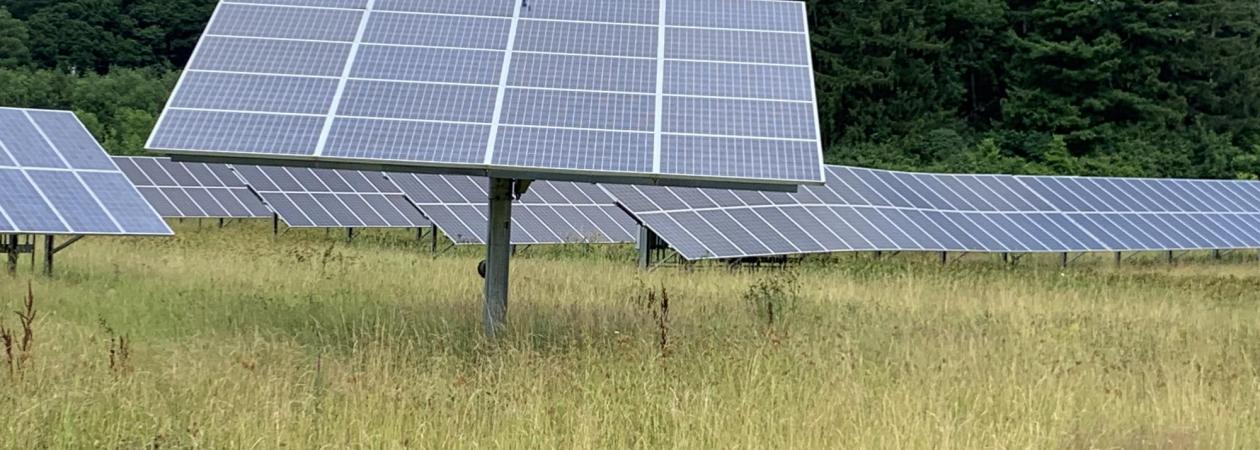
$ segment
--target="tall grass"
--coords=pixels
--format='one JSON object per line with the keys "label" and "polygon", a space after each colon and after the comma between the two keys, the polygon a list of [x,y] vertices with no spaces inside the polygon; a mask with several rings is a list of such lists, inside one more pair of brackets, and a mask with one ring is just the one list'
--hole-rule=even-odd
{"label": "tall grass", "polygon": [[[976,254],[942,268],[927,256],[814,258],[794,269],[790,284],[776,283],[777,269],[731,271],[719,266],[665,267],[646,273],[635,271],[628,248],[527,249],[514,259],[509,336],[493,343],[479,336],[480,280],[476,273],[477,249],[458,249],[435,257],[405,232],[373,232],[347,245],[338,233],[292,232],[273,239],[265,224],[238,223],[221,230],[188,223],[170,240],[87,239],[63,253],[57,277],[0,277],[0,320],[13,324],[31,283],[39,315],[32,325],[35,338],[22,377],[0,376],[0,446],[91,448],[462,448],[994,448],[1260,448],[1260,265],[1239,255],[1219,264],[1195,255],[1172,267],[1153,254],[1114,267],[1106,256],[1078,261],[1062,272],[1051,257],[1026,259],[1013,268]],[[771,325],[763,312],[775,292],[791,293],[790,308]],[[662,326],[660,302],[644,302],[648,291],[667,291],[667,319]]]}

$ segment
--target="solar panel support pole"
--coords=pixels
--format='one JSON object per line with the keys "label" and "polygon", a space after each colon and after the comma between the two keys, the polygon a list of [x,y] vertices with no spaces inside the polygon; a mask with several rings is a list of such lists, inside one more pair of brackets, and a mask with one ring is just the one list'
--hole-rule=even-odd
{"label": "solar panel support pole", "polygon": [[347,242],[352,242],[354,238],[355,229],[351,227],[352,228],[347,228]]}
{"label": "solar panel support pole", "polygon": [[4,243],[7,256],[7,271],[12,274],[16,272],[18,261],[18,257],[19,239],[18,235],[11,235],[6,238]]}
{"label": "solar panel support pole", "polygon": [[941,264],[943,265],[947,265],[948,263],[948,252],[940,252],[939,259]]}
{"label": "solar panel support pole", "polygon": [[273,235],[278,235],[279,233],[279,218],[278,213],[273,213],[272,217],[273,221],[272,226],[273,224]]}
{"label": "solar panel support pole", "polygon": [[1218,261],[1222,260],[1222,251],[1218,249],[1214,249],[1213,251],[1212,249],[1212,256],[1214,260]]}
{"label": "solar panel support pole", "polygon": [[431,227],[430,234],[430,240],[431,238],[430,247],[431,253],[436,254],[438,251],[438,229],[435,225]]}
{"label": "solar panel support pole", "polygon": [[514,191],[513,179],[491,178],[489,182],[489,207],[485,285],[485,298],[483,324],[485,334],[489,337],[496,337],[506,324],[507,316],[510,259],[513,249],[511,243],[511,217],[512,199]]}
{"label": "solar panel support pole", "polygon": [[44,276],[52,276],[53,273],[54,257],[56,253],[54,236],[48,234],[45,238],[44,247],[45,247],[44,258]]}
{"label": "solar panel support pole", "polygon": [[1116,252],[1114,256],[1116,266],[1117,265],[1118,266],[1122,264],[1122,261],[1123,257],[1122,252]]}
{"label": "solar panel support pole", "polygon": [[1060,254],[1060,267],[1063,268],[1067,268],[1067,267],[1069,263],[1069,254],[1065,252],[1061,253]]}
{"label": "solar panel support pole", "polygon": [[1167,251],[1166,254],[1166,258],[1168,263],[1171,264],[1175,264],[1175,255],[1174,251]]}
{"label": "solar panel support pole", "polygon": [[638,258],[639,268],[643,270],[650,269],[653,262],[653,254],[655,247],[656,236],[647,226],[640,226],[638,239],[639,245],[639,253]]}

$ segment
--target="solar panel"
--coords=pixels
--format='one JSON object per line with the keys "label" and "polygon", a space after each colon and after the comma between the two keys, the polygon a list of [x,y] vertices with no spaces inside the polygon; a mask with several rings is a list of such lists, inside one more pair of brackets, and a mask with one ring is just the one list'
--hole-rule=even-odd
{"label": "solar panel", "polygon": [[805,186],[795,194],[666,187],[603,186],[636,219],[670,243],[686,260],[874,250],[918,251],[1009,252],[1016,253],[1260,248],[1260,182],[1228,181],[930,174],[896,172],[828,165],[826,186]]}
{"label": "solar panel", "polygon": [[137,157],[114,157],[113,159],[145,198],[163,218],[270,218],[272,213],[257,195],[253,193],[228,165],[175,162],[167,158]]}
{"label": "solar panel", "polygon": [[393,0],[227,0],[220,3],[146,147],[176,155],[281,163],[334,163],[512,178],[721,186],[791,186],[822,181],[821,147],[804,2],[705,0],[500,0],[416,2]]}
{"label": "solar panel", "polygon": [[[530,188],[514,206],[514,215],[512,239],[514,244],[630,243],[636,240],[637,226],[632,218],[615,205],[615,201],[596,185],[584,183],[538,181],[532,184]],[[457,244],[485,244],[488,224],[487,179],[467,176],[389,173],[388,175],[444,234]]]}
{"label": "solar panel", "polygon": [[237,165],[232,166],[240,176],[291,228],[425,228],[432,225],[394,184],[378,172]]}
{"label": "solar panel", "polygon": [[72,113],[68,112],[9,108],[0,108],[0,233],[99,235],[172,235],[171,231]]}

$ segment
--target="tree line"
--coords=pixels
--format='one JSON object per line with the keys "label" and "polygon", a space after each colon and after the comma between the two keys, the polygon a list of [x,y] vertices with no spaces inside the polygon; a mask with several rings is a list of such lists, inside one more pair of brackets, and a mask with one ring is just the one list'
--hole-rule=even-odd
{"label": "tree line", "polygon": [[[1253,0],[1162,1],[1158,0],[808,0],[822,130],[828,162],[905,170],[1212,178],[1256,178],[1260,171],[1260,3]],[[137,153],[214,7],[215,0],[0,0],[0,105],[75,109],[111,153]]]}

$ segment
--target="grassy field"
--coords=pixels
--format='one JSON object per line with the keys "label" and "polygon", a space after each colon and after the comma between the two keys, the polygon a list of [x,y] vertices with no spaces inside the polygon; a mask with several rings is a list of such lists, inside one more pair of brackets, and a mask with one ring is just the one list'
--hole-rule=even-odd
{"label": "grassy field", "polygon": [[266,223],[231,224],[223,230],[183,223],[174,239],[86,239],[62,255],[55,278],[0,275],[0,322],[13,329],[30,281],[37,313],[29,360],[0,377],[0,445],[12,448],[625,448],[1110,448],[1129,449],[1260,448],[1260,265],[1239,253],[1219,262],[1200,257],[1169,266],[1150,254],[1116,268],[1105,255],[1078,261],[1062,272],[1050,256],[1003,267],[993,256],[971,255],[943,268],[929,256],[904,255],[877,261],[864,254],[815,259],[789,270],[729,270],[720,266],[666,267],[640,274],[626,248],[527,249],[514,260],[509,336],[494,343],[480,337],[480,281],[475,272],[479,249],[457,249],[435,257],[405,232],[369,232],[352,244],[322,231],[291,232],[273,239]]}

